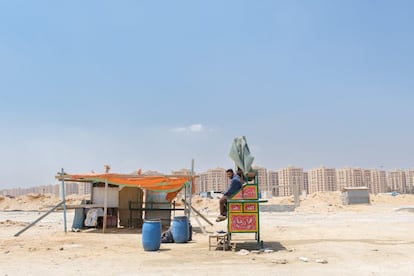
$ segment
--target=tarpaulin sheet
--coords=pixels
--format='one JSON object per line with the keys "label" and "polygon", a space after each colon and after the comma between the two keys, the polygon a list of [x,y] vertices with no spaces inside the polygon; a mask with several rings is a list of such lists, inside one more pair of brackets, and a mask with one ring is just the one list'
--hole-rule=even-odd
{"label": "tarpaulin sheet", "polygon": [[[157,176],[132,175],[118,174],[111,174],[71,174],[57,175],[56,178],[67,181],[96,183],[100,182],[104,183],[106,182],[109,184],[136,187],[153,191],[164,192],[168,193],[167,199],[172,200],[178,192],[183,188],[186,183],[190,181],[191,177]],[[193,181],[193,187],[195,186]]]}

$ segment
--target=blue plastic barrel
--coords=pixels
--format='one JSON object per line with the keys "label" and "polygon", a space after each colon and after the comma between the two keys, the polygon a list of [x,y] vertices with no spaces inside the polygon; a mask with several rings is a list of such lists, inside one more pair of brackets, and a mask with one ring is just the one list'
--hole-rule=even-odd
{"label": "blue plastic barrel", "polygon": [[76,208],[75,210],[74,221],[73,219],[72,229],[79,229],[83,228],[84,224],[85,215],[84,214],[84,209],[82,208]]}
{"label": "blue plastic barrel", "polygon": [[189,239],[189,225],[188,218],[185,216],[177,216],[173,218],[172,229],[172,233],[174,241],[174,242],[179,243],[186,243]]}
{"label": "blue plastic barrel", "polygon": [[161,220],[157,219],[154,219],[150,220],[145,220],[143,225],[142,232],[142,241],[143,247],[145,251],[155,251],[159,250],[161,242],[161,237],[162,229]]}

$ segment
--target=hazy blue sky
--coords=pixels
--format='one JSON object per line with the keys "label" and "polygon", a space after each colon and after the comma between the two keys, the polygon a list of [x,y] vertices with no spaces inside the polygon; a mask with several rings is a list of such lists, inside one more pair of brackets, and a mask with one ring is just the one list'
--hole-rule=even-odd
{"label": "hazy blue sky", "polygon": [[105,164],[110,164],[113,172],[128,173],[140,168],[168,173],[172,170],[190,167],[193,157],[197,173],[216,167],[232,167],[233,163],[228,155],[233,138],[244,135],[255,158],[254,164],[276,170],[292,165],[310,169],[322,166],[340,168],[345,166],[392,169],[414,167],[414,34],[414,1],[333,1],[140,1],[17,1],[0,1],[0,162],[1,188],[33,186],[56,183],[53,175],[63,167],[68,173],[103,172]]}

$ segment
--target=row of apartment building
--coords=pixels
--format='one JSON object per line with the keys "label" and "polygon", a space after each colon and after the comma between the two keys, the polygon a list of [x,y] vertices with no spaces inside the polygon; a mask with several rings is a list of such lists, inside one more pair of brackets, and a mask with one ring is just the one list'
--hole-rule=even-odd
{"label": "row of apartment building", "polygon": [[[0,190],[0,194],[4,196],[19,196],[31,193],[38,194],[52,194],[56,196],[62,196],[62,187],[61,183],[59,184],[55,184],[45,185],[26,188],[15,188]],[[65,182],[65,192],[66,196],[74,194],[83,195],[91,195],[91,185],[87,183]],[[183,169],[179,171],[173,171],[172,174],[175,175],[185,174],[190,175],[190,170],[186,169]],[[143,173],[145,175],[163,175],[159,172],[150,170]]]}
{"label": "row of apartment building", "polygon": [[[26,188],[16,188],[1,190],[0,193],[4,196],[19,196],[31,193],[38,194],[52,194],[56,196],[62,196],[62,184],[57,184],[53,185],[51,184],[49,185],[45,185]],[[90,184],[85,183],[67,182],[65,184],[65,192],[66,196],[74,194],[83,195],[87,195],[91,193],[91,188]]]}
{"label": "row of apartment building", "polygon": [[[262,167],[252,167],[258,173],[259,190],[263,193],[274,196],[289,196],[296,193],[301,194],[309,194],[317,192],[334,191],[342,190],[345,187],[368,187],[370,193],[374,194],[395,191],[401,193],[414,193],[414,169],[410,170],[397,170],[387,172],[383,170],[355,168],[347,168],[339,169],[323,167],[310,170],[306,172],[301,168],[291,166],[277,171],[268,170]],[[198,173],[195,183],[197,193],[209,192],[214,191],[218,192],[226,190],[230,180],[227,177],[225,168],[217,168],[215,169],[210,169],[206,172]],[[61,184],[24,188],[20,188],[1,190],[0,194],[14,196],[18,196],[30,193],[49,193],[57,196],[61,196]],[[66,195],[76,194],[85,195],[90,194],[90,185],[83,183],[66,182],[65,185],[65,191]],[[171,172],[174,175],[190,175],[190,170],[186,169]],[[151,171],[144,174],[151,175],[160,175],[161,173]]]}
{"label": "row of apartment building", "polygon": [[[286,196],[293,195],[295,191],[302,194],[304,193],[308,194],[316,192],[335,191],[341,190],[345,187],[368,187],[369,191],[374,194],[395,191],[401,193],[414,193],[414,169],[410,170],[398,170],[387,172],[383,170],[355,168],[347,168],[339,169],[323,167],[310,170],[306,172],[303,168],[293,167],[289,167],[276,171],[271,170],[261,167],[254,167],[258,174],[259,190],[275,196]],[[199,173],[196,183],[197,190],[200,192],[219,191],[225,191],[229,181],[226,176],[225,169],[221,168],[215,168],[203,173]]]}

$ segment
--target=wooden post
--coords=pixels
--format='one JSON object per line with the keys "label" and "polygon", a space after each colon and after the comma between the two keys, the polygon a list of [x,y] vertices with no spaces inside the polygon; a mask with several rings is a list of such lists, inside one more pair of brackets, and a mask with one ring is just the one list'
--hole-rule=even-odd
{"label": "wooden post", "polygon": [[[105,179],[105,185],[104,202],[104,209],[103,226],[103,232],[104,234],[106,230],[107,220],[107,201],[108,185],[108,181],[109,180]],[[109,165],[105,165],[107,175],[109,173],[110,167]]]}
{"label": "wooden post", "polygon": [[[189,202],[189,206],[191,207],[192,205],[192,193],[193,185],[196,185],[193,183],[194,167],[194,159],[192,159],[191,167],[190,180]],[[190,208],[189,207],[188,214],[188,219],[190,222],[191,212],[192,208]]]}

